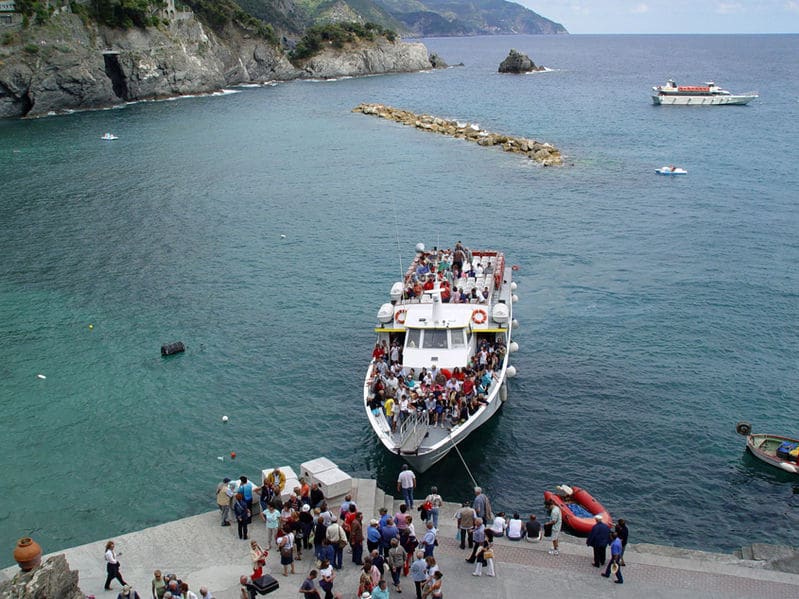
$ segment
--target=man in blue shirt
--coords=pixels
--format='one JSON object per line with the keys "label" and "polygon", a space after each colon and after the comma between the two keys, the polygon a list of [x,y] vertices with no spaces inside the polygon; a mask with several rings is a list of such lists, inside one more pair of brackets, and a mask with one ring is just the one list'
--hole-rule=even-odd
{"label": "man in blue shirt", "polygon": [[250,524],[251,523],[251,519],[253,500],[253,495],[254,485],[250,482],[248,480],[246,476],[240,476],[240,485],[238,490],[242,495],[249,511],[250,515],[247,523]]}
{"label": "man in blue shirt", "polygon": [[601,574],[604,577],[609,578],[614,564],[616,567],[616,577],[615,583],[623,584],[623,579],[621,565],[620,565],[622,553],[622,542],[615,531],[611,531],[610,535],[612,540],[611,545],[611,558],[608,564],[605,572]]}
{"label": "man in blue shirt", "polygon": [[395,526],[392,518],[388,518],[385,526],[382,527],[381,532],[381,543],[380,547],[382,555],[386,557],[390,548],[392,539],[396,537],[399,541],[399,529]]}
{"label": "man in blue shirt", "polygon": [[424,557],[429,557],[434,555],[435,544],[436,542],[437,531],[434,527],[432,521],[428,521],[426,525],[426,531],[423,538],[424,552]]}
{"label": "man in blue shirt", "polygon": [[412,562],[410,570],[410,575],[415,585],[417,599],[422,599],[422,587],[427,577],[427,564],[422,551],[417,551],[415,557],[417,558]]}

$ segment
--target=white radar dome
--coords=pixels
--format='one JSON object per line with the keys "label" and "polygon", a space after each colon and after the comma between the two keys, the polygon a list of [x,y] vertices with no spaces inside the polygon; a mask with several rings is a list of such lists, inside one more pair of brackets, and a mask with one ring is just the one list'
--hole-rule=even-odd
{"label": "white radar dome", "polygon": [[404,290],[403,283],[398,281],[392,285],[390,293],[390,297],[393,302],[397,302],[401,300]]}
{"label": "white radar dome", "polygon": [[385,324],[393,321],[394,307],[391,303],[384,303],[380,308],[377,315],[378,323]]}
{"label": "white radar dome", "polygon": [[425,247],[424,243],[420,243],[422,242],[416,244],[415,249],[417,253],[421,253],[425,252]]}
{"label": "white radar dome", "polygon": [[492,319],[496,322],[501,324],[507,322],[509,318],[510,313],[508,305],[499,303],[501,304],[496,304],[492,310]]}

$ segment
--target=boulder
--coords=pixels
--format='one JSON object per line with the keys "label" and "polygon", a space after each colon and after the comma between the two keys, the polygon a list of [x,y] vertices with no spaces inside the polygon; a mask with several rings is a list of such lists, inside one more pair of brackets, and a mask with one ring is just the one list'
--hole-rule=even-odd
{"label": "boulder", "polygon": [[437,54],[434,53],[429,55],[429,60],[432,67],[438,69],[444,69],[450,66]]}
{"label": "boulder", "polygon": [[19,572],[14,578],[0,583],[0,599],[84,599],[84,595],[78,585],[79,575],[77,570],[71,570],[64,554],[59,554],[49,558],[40,566],[29,572]]}
{"label": "boulder", "polygon": [[498,72],[503,73],[509,73],[518,74],[545,70],[543,66],[536,66],[534,62],[526,55],[521,53],[514,49],[511,49],[508,56],[499,66]]}

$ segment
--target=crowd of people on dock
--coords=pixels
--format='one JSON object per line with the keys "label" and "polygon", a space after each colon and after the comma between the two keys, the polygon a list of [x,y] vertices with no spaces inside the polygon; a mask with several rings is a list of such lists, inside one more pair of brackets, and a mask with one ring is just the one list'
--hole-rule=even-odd
{"label": "crowd of people on dock", "polygon": [[425,366],[417,373],[415,369],[402,367],[399,346],[386,347],[385,342],[376,345],[372,355],[373,361],[372,375],[368,383],[369,389],[367,400],[370,409],[375,415],[384,414],[392,432],[396,432],[405,420],[415,413],[426,414],[429,427],[453,428],[467,421],[482,406],[486,404],[491,385],[497,380],[497,373],[504,359],[507,349],[503,342],[483,337],[478,342],[478,348],[465,368],[444,369],[434,365],[428,370]]}
{"label": "crowd of people on dock", "polygon": [[[270,551],[279,552],[279,566],[272,566],[286,578],[298,574],[297,563],[310,558],[310,566],[297,591],[307,599],[333,599],[354,596],[358,599],[388,599],[390,592],[402,593],[403,580],[412,581],[417,599],[439,599],[443,597],[444,574],[436,558],[436,548],[439,544],[439,520],[444,501],[435,486],[422,501],[413,499],[417,489],[416,475],[405,464],[397,477],[397,490],[404,499],[394,515],[382,506],[375,514],[364,514],[349,493],[335,510],[330,506],[318,485],[299,478],[299,485],[286,494],[286,477],[278,468],[268,473],[258,487],[243,475],[235,482],[226,477],[216,487],[216,498],[221,517],[220,526],[231,526],[230,514],[236,519],[238,539],[249,542],[249,573],[240,576],[240,599],[254,599],[278,582],[265,572]],[[480,487],[474,487],[474,500],[463,502],[454,515],[460,549],[469,553],[464,562],[475,565],[471,575],[496,577],[494,539],[503,538],[513,541],[541,542],[545,535],[552,540],[551,555],[557,555],[563,517],[557,505],[549,501],[547,517],[543,523],[532,513],[524,521],[519,513],[494,512],[490,500]],[[608,565],[602,576],[616,575],[616,583],[623,583],[621,569],[629,532],[622,518],[612,530],[599,514],[586,542],[593,549],[593,565],[597,568]],[[174,574],[155,570],[151,585],[151,599],[213,599],[211,592],[203,585],[195,594],[187,581]],[[123,578],[113,540],[106,547],[106,591],[115,579],[123,586],[117,599],[143,599]],[[338,588],[337,575],[345,566],[344,553],[358,573],[357,586],[344,592]],[[262,523],[265,533],[260,541],[251,537],[251,525],[254,512]],[[610,561],[605,557],[608,545],[611,549]]]}

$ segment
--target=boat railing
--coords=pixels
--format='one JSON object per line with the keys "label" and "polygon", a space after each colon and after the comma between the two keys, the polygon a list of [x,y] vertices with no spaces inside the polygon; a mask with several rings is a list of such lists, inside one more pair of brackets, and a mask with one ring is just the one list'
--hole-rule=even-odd
{"label": "boat railing", "polygon": [[401,424],[397,433],[397,447],[403,450],[412,446],[413,450],[417,449],[427,431],[428,419],[427,411],[418,411],[414,410]]}

